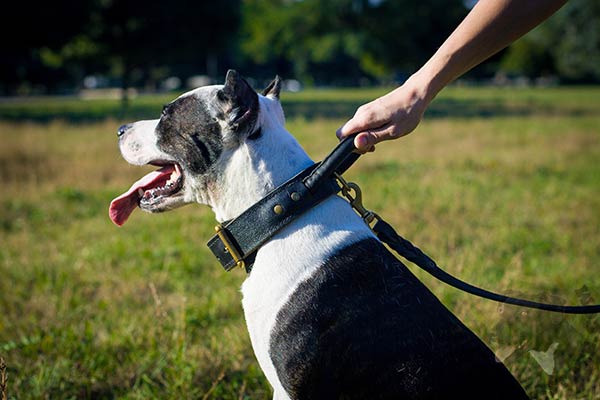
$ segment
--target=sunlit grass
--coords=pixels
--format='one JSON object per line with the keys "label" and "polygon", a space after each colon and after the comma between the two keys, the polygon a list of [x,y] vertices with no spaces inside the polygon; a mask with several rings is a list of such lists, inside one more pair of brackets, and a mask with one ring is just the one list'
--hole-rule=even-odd
{"label": "sunlit grass", "polygon": [[[97,122],[0,122],[0,207],[0,354],[9,366],[8,394],[15,398],[111,398],[148,399],[211,398],[215,399],[268,398],[272,395],[253,356],[241,311],[239,287],[244,278],[240,271],[225,274],[203,243],[212,235],[213,217],[208,207],[192,206],[156,216],[135,212],[126,227],[116,228],[106,217],[109,200],[130,186],[146,169],[127,165],[117,152],[115,131],[119,125],[129,120],[113,118]],[[540,300],[579,303],[590,296],[600,303],[600,108],[600,89],[580,89],[508,92],[502,89],[453,89],[443,94],[438,111],[455,104],[459,111],[469,104],[499,102],[499,115],[457,113],[453,118],[431,114],[415,133],[399,141],[379,144],[375,153],[363,157],[347,175],[362,186],[365,205],[378,212],[449,271],[484,287]],[[507,356],[505,362],[533,398],[584,399],[600,397],[600,318],[596,316],[565,316],[505,307],[457,292],[410,266],[441,300],[497,352]],[[323,158],[336,142],[334,132],[348,115],[334,118],[291,116],[288,126],[315,160]],[[355,96],[354,101],[364,101],[380,92],[331,91],[289,95],[292,100],[302,103]],[[545,372],[529,352],[546,350],[554,342],[558,343],[552,376]],[[160,99],[149,106],[159,108]]]}

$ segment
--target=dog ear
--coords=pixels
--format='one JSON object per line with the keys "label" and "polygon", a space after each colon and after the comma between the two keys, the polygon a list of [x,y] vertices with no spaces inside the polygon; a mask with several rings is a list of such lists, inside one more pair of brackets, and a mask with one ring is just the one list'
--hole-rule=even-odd
{"label": "dog ear", "polygon": [[235,70],[228,70],[223,88],[218,91],[217,96],[224,106],[224,110],[228,115],[228,119],[230,124],[234,130],[239,131],[240,128],[251,127],[258,116],[258,96],[245,79],[240,76]]}
{"label": "dog ear", "polygon": [[282,80],[280,76],[276,74],[276,76],[263,91],[263,95],[269,97],[273,97],[277,99],[279,99],[281,90]]}

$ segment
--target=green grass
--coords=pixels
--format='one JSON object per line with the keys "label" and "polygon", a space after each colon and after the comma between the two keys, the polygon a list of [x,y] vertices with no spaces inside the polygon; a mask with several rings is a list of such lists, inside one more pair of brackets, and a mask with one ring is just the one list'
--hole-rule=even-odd
{"label": "green grass", "polygon": [[[242,314],[239,289],[244,277],[239,271],[225,274],[204,244],[212,234],[213,216],[207,207],[191,206],[157,216],[136,212],[124,228],[115,228],[107,218],[108,202],[142,175],[146,169],[128,166],[120,157],[116,146],[115,129],[131,117],[152,117],[169,98],[164,96],[133,99],[130,110],[120,116],[118,101],[40,100],[0,104],[0,176],[3,186],[0,196],[0,354],[8,364],[8,398],[237,399],[268,399],[272,394],[253,356]],[[538,300],[579,303],[590,297],[600,303],[600,88],[519,89],[451,88],[441,94],[416,132],[400,141],[379,144],[375,153],[363,157],[347,175],[362,186],[366,203],[453,274],[485,287]],[[494,304],[453,290],[409,266],[441,300],[499,354],[509,355],[505,362],[533,398],[568,399],[600,398],[600,317],[558,315]],[[311,91],[283,95],[289,118],[288,125],[314,159],[320,159],[335,145],[335,129],[354,112],[355,106],[383,93],[384,89]],[[553,343],[558,343],[552,376],[543,370],[529,352],[545,350]]]}

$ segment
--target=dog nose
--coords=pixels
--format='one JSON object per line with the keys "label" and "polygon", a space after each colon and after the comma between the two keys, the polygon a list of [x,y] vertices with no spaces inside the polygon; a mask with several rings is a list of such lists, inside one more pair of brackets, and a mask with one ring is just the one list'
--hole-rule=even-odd
{"label": "dog nose", "polygon": [[120,126],[117,132],[117,136],[119,137],[123,136],[130,127],[132,125],[128,124],[127,124]]}

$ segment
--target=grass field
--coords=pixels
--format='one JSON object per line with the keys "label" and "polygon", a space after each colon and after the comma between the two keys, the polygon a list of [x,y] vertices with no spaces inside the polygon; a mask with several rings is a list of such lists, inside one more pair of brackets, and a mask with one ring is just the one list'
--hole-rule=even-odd
{"label": "grass field", "polygon": [[[126,165],[117,151],[115,131],[120,124],[136,118],[155,117],[168,96],[135,98],[126,111],[117,102],[46,99],[0,103],[0,273],[0,355],[7,363],[7,393],[9,399],[266,399],[272,394],[255,360],[242,316],[239,288],[245,276],[239,272],[225,273],[204,245],[213,232],[214,219],[208,207],[191,206],[158,216],[136,212],[124,228],[116,228],[107,217],[107,204],[147,170]],[[470,282],[499,291],[538,300],[579,304],[600,299],[600,88],[507,89],[489,88],[449,88],[435,102],[416,132],[400,141],[380,144],[375,153],[363,157],[347,175],[362,186],[366,203],[449,271]],[[563,316],[496,304],[450,289],[409,265],[433,292],[501,357],[534,399],[600,399],[600,316]],[[337,143],[333,132],[363,102],[385,92],[381,89],[312,91],[283,95],[289,127],[313,158],[319,160]],[[554,356],[545,361],[538,354],[554,348]]]}

